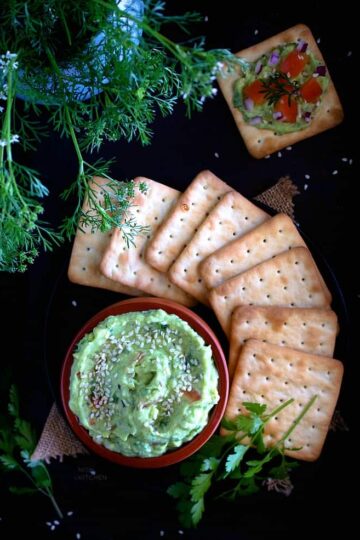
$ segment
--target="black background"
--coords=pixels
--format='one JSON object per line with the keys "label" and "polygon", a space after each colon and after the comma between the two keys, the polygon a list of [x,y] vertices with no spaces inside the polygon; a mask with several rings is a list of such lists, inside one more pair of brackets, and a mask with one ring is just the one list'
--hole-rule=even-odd
{"label": "black background", "polygon": [[[38,537],[75,538],[78,532],[85,539],[159,538],[162,530],[165,538],[224,538],[251,539],[309,536],[328,533],[349,523],[349,493],[357,467],[357,451],[350,445],[355,405],[355,334],[360,291],[355,278],[358,241],[355,234],[357,193],[355,138],[357,91],[355,85],[356,40],[356,21],[345,1],[335,9],[326,8],[319,2],[265,4],[222,1],[210,6],[206,1],[168,2],[169,10],[178,13],[195,8],[209,18],[194,28],[193,33],[207,36],[207,47],[226,47],[235,52],[300,22],[308,24],[317,38],[344,107],[345,120],[339,127],[294,145],[292,150],[272,155],[270,159],[256,160],[248,154],[225,102],[220,93],[189,120],[182,105],[177,106],[173,115],[164,119],[159,117],[153,125],[154,137],[149,147],[123,142],[105,144],[100,152],[103,158],[117,157],[112,171],[115,178],[124,179],[142,175],[183,190],[200,170],[208,168],[247,197],[252,198],[275,183],[280,176],[289,174],[301,192],[295,199],[296,219],[329,263],[343,292],[349,313],[350,324],[342,315],[340,358],[345,363],[345,377],[338,406],[350,431],[330,432],[321,458],[315,464],[304,464],[294,475],[295,490],[289,498],[266,492],[233,503],[209,502],[205,518],[196,531],[183,531],[177,522],[173,502],[165,493],[167,485],[177,478],[178,466],[156,471],[137,471],[112,465],[94,456],[64,459],[63,463],[54,463],[50,466],[58,501],[64,512],[74,511],[52,532],[45,522],[57,519],[49,502],[40,496],[18,498],[7,493],[5,484],[0,486],[0,533],[2,538],[17,537],[24,526]],[[65,273],[71,246],[65,245],[53,253],[42,254],[24,275],[0,274],[0,297],[3,314],[1,364],[11,366],[20,389],[24,416],[30,419],[40,432],[57,391],[53,383],[59,357],[67,345],[72,329],[76,329],[100,307],[118,298],[110,293],[84,289],[68,284]],[[70,209],[58,198],[61,191],[68,186],[76,171],[76,163],[71,143],[54,135],[42,142],[37,152],[26,156],[27,163],[40,172],[51,193],[46,205],[48,220],[56,226]],[[204,310],[202,314],[219,331],[211,316]],[[341,160],[345,157],[354,160],[353,165]]]}

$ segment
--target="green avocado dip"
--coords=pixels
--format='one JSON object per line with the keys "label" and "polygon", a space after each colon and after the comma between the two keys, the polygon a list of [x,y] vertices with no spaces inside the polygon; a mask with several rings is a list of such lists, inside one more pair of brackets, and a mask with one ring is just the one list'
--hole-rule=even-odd
{"label": "green avocado dip", "polygon": [[260,129],[268,129],[274,131],[278,135],[298,131],[309,127],[316,114],[327,91],[330,80],[324,63],[316,58],[309,49],[307,43],[301,40],[296,43],[287,43],[279,46],[269,51],[253,62],[248,62],[243,69],[242,76],[234,82],[233,93],[233,105],[241,111],[244,121]]}
{"label": "green avocado dip", "polygon": [[183,320],[162,310],[149,310],[108,317],[82,338],[76,349],[70,377],[70,408],[95,441],[109,449],[127,456],[151,457],[160,455],[189,441],[202,430],[207,423],[209,412],[219,399],[217,388],[218,374],[213,361],[211,347]]}

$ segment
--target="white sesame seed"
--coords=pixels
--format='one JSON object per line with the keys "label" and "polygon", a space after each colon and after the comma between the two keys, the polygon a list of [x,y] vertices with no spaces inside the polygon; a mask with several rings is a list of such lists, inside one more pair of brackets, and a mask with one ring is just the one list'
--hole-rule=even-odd
{"label": "white sesame seed", "polygon": [[54,523],[56,525],[60,525],[60,522],[58,520],[54,520],[53,524]]}
{"label": "white sesame seed", "polygon": [[338,170],[334,170],[332,173],[332,175],[337,175],[338,174]]}
{"label": "white sesame seed", "polygon": [[163,530],[159,530],[161,531],[159,533],[161,537],[163,537],[165,533]]}
{"label": "white sesame seed", "polygon": [[340,161],[347,162],[348,160],[348,158],[344,157],[340,159],[342,160]]}
{"label": "white sesame seed", "polygon": [[280,158],[282,157],[282,153],[279,151],[277,155],[278,155],[279,159]]}
{"label": "white sesame seed", "polygon": [[288,151],[291,151],[292,150],[292,146],[290,146],[286,147],[287,152]]}
{"label": "white sesame seed", "polygon": [[353,161],[353,159],[349,159],[349,165],[352,165]]}
{"label": "white sesame seed", "polygon": [[46,522],[47,527],[48,526],[51,526],[53,524],[50,522]]}
{"label": "white sesame seed", "polygon": [[179,535],[183,535],[184,533],[184,531],[180,529],[179,528],[178,533]]}
{"label": "white sesame seed", "polygon": [[347,57],[351,57],[352,55],[352,51],[350,50],[349,52],[348,50]]}
{"label": "white sesame seed", "polygon": [[79,540],[81,539],[81,534],[80,533],[76,533],[76,539]]}
{"label": "white sesame seed", "polygon": [[51,531],[54,531],[56,527],[54,526],[56,525],[52,525],[50,528]]}
{"label": "white sesame seed", "polygon": [[73,305],[71,306],[77,307],[77,303],[76,300],[72,300],[71,304]]}
{"label": "white sesame seed", "polygon": [[320,36],[319,39],[318,37],[316,41],[319,45],[321,41],[321,40]]}
{"label": "white sesame seed", "polygon": [[265,159],[269,159],[270,157],[270,155],[266,155],[265,158]]}
{"label": "white sesame seed", "polygon": [[304,190],[305,192],[308,188],[308,184],[304,184]]}
{"label": "white sesame seed", "polygon": [[310,175],[309,174],[305,174],[305,179],[309,180],[310,179]]}
{"label": "white sesame seed", "polygon": [[219,153],[217,152],[215,152],[214,155],[216,158],[219,158]]}
{"label": "white sesame seed", "polygon": [[258,35],[259,32],[258,29],[255,29],[254,31],[254,35]]}
{"label": "white sesame seed", "polygon": [[209,19],[208,16],[205,16],[204,19],[205,22],[208,22]]}

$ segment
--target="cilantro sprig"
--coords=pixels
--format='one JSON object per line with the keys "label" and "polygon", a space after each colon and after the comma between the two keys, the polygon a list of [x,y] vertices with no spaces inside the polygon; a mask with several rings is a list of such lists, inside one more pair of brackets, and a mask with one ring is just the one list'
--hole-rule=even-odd
{"label": "cilantro sprig", "polygon": [[41,461],[35,461],[31,460],[31,456],[36,447],[37,441],[35,431],[28,421],[24,420],[20,415],[20,408],[18,392],[15,386],[11,386],[9,394],[8,415],[0,414],[0,470],[12,473],[20,473],[27,480],[26,484],[21,486],[11,485],[9,487],[10,492],[17,495],[41,493],[50,499],[59,517],[63,519],[63,515],[54,497],[52,481],[48,470],[45,464]]}
{"label": "cilantro sprig", "polygon": [[[263,404],[244,402],[243,405],[248,414],[240,414],[233,420],[223,419],[222,425],[229,433],[224,436],[215,435],[204,445],[200,451],[180,466],[180,473],[183,480],[172,484],[167,491],[169,495],[177,499],[177,508],[180,521],[184,527],[193,527],[199,523],[205,511],[205,497],[210,490],[214,491],[217,498],[224,498],[231,500],[258,492],[263,484],[270,480],[289,481],[289,472],[298,466],[297,461],[285,457],[286,442],[291,434],[301,421],[318,397],[314,395],[282,436],[271,448],[266,448],[264,440],[264,429],[269,420],[280,413],[295,400],[290,399],[267,414],[267,406]],[[300,448],[291,448],[292,451]]]}

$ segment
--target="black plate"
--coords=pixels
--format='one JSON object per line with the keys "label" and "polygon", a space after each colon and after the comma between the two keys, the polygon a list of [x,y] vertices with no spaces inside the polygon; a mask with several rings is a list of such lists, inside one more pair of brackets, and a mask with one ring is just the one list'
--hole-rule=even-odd
{"label": "black plate", "polygon": [[[316,507],[319,499],[329,497],[333,467],[342,451],[341,437],[330,432],[320,459],[313,463],[303,463],[291,475],[296,488],[288,499],[276,493],[263,490],[254,496],[243,498],[234,505],[226,502],[210,501],[199,531],[187,533],[187,538],[250,538],[246,531],[256,532],[256,538],[264,538],[268,530],[278,532],[278,526],[271,522],[280,505],[282,517],[277,520],[285,528],[292,527],[293,521],[298,518],[299,508]],[[115,519],[109,508],[114,508],[114,493],[117,498],[116,511],[124,527],[133,538],[158,538],[160,529],[172,529],[176,538],[178,527],[174,502],[166,493],[167,486],[179,479],[179,465],[154,471],[130,470],[104,461],[94,455],[90,457],[77,457],[77,470],[87,470],[86,467],[94,467],[104,479],[86,493],[91,498],[93,492],[98,498],[98,512],[109,516],[111,520]],[[109,291],[71,284],[66,276],[69,254],[55,284],[48,306],[44,339],[45,360],[49,383],[55,399],[61,409],[60,390],[60,372],[65,353],[73,337],[87,320],[101,309],[125,297]],[[343,294],[335,275],[320,251],[306,234],[302,233],[333,296],[332,307],[337,313],[341,330],[337,340],[335,356],[341,359],[346,359],[348,347],[347,329],[348,325],[348,314]],[[209,324],[220,340],[226,355],[228,351],[227,341],[213,312],[204,306],[198,306],[193,309]],[[66,475],[66,489],[79,490],[77,477],[72,473]],[[141,505],[141,520],[136,509]],[[156,531],[152,536],[148,530]],[[275,213],[267,208],[268,213]]]}

